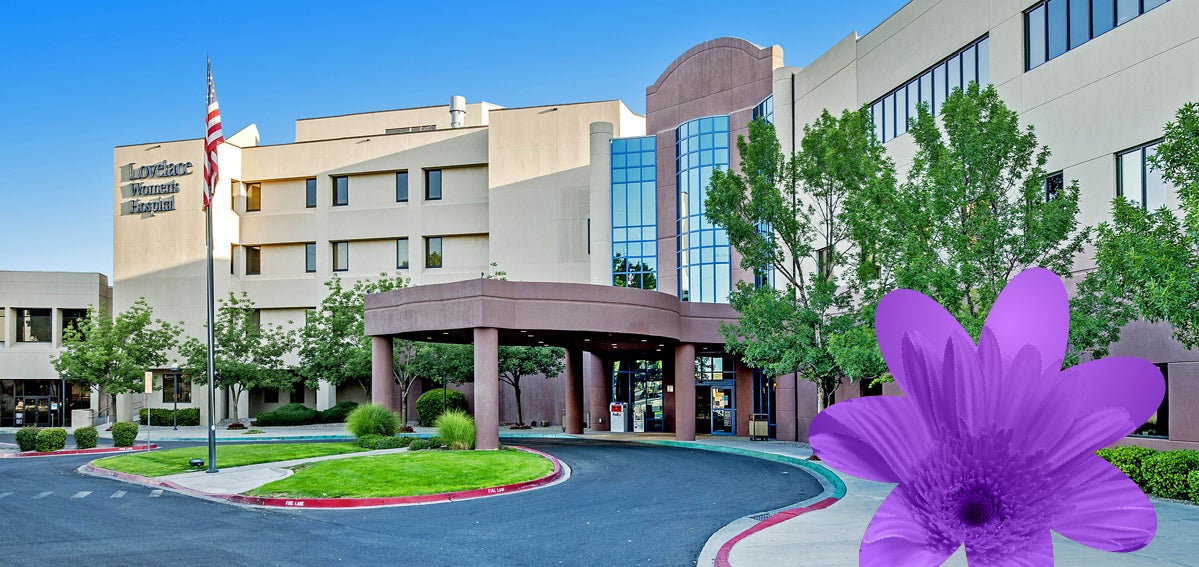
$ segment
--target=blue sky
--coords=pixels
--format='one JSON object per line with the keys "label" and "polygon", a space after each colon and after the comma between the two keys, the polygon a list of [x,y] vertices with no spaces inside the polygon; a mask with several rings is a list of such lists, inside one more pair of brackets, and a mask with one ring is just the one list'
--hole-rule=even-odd
{"label": "blue sky", "polygon": [[0,101],[6,127],[0,142],[0,226],[5,244],[0,250],[0,270],[51,270],[112,273],[112,149],[118,145],[202,137],[206,54],[211,57],[226,135],[254,122],[266,144],[291,142],[297,118],[447,103],[451,94],[510,107],[620,98],[635,112],[644,113],[644,90],[673,59],[698,42],[731,35],[762,45],[780,44],[787,65],[806,65],[852,31],[864,34],[904,4],[905,0],[868,0],[765,2],[641,2],[514,2],[510,3],[432,2],[214,2],[28,3],[6,6],[0,52],[5,53]]}

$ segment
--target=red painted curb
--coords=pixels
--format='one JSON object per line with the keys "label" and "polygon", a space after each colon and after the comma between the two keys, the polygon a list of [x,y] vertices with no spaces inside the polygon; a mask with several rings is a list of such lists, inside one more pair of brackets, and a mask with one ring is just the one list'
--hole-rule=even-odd
{"label": "red painted curb", "polygon": [[93,473],[147,485],[160,487],[195,496],[218,499],[241,504],[269,507],[337,509],[426,504],[471,499],[515,492],[535,488],[557,481],[564,474],[561,462],[551,455],[525,447],[512,447],[518,450],[541,456],[550,460],[554,466],[553,470],[545,476],[537,479],[501,486],[439,494],[396,497],[352,498],[289,498],[257,497],[234,494],[230,495],[205,493],[184,487],[168,481],[162,481],[96,467],[89,462],[84,469]]}
{"label": "red painted curb", "polygon": [[715,561],[716,567],[731,567],[729,559],[733,546],[748,536],[808,512],[824,509],[837,502],[838,498],[827,498],[808,506],[783,510],[763,520],[738,534],[723,544],[718,551]]}
{"label": "red painted curb", "polygon": [[[50,452],[31,452],[0,455],[0,458],[18,458],[73,455],[89,454],[118,453],[147,450],[146,445],[141,446],[121,447],[109,447],[86,449],[65,450]],[[149,449],[158,448],[156,444],[150,444]]]}

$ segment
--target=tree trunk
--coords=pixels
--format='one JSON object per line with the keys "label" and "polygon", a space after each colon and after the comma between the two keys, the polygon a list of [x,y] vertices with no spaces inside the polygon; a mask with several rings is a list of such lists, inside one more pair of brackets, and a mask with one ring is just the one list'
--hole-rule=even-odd
{"label": "tree trunk", "polygon": [[521,401],[521,390],[519,384],[519,377],[516,377],[512,383],[514,390],[514,394],[517,412],[517,425],[524,425]]}
{"label": "tree trunk", "polygon": [[239,400],[243,389],[234,387],[230,389],[232,410],[230,418],[234,421],[240,422],[238,409],[239,405]]}
{"label": "tree trunk", "polygon": [[408,397],[410,388],[414,381],[410,376],[410,378],[398,380],[401,392],[400,409],[400,423],[401,427],[407,426],[408,420]]}

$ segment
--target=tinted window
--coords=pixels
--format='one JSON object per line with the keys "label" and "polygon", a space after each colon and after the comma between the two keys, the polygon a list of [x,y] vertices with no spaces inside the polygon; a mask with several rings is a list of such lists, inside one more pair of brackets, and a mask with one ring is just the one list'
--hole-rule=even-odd
{"label": "tinted window", "polygon": [[396,177],[396,202],[406,202],[409,200],[408,191],[408,172],[404,171],[402,172],[397,172]]}
{"label": "tinted window", "polygon": [[438,169],[434,169],[425,171],[426,191],[425,200],[438,200],[442,199],[442,170]]}
{"label": "tinted window", "polygon": [[305,273],[316,272],[316,243],[305,243]]}
{"label": "tinted window", "polygon": [[306,181],[305,208],[315,208],[317,204],[317,198],[316,179],[307,179]]}
{"label": "tinted window", "polygon": [[333,189],[333,206],[343,206],[348,205],[348,177],[344,176],[332,177]]}

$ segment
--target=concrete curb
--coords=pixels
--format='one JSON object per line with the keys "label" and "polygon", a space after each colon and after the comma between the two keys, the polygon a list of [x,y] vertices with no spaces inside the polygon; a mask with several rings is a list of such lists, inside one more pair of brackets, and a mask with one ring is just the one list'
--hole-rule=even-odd
{"label": "concrete curb", "polygon": [[[261,441],[275,442],[284,441],[309,441],[313,440],[328,441],[353,441],[357,438],[349,434],[331,434],[329,435],[276,436],[253,435],[233,437],[217,437],[217,443],[239,443]],[[539,439],[544,438],[551,439],[576,438],[572,435],[552,433],[548,434],[534,433],[507,433],[500,432],[500,439]],[[173,438],[166,437],[160,438],[160,442],[208,442],[208,437],[187,437]],[[429,433],[402,433],[396,435],[427,439],[437,434]]]}
{"label": "concrete curb", "polygon": [[[748,521],[753,523],[730,537],[721,543],[712,560],[715,567],[731,567],[729,560],[733,547],[738,543],[750,535],[808,512],[824,509],[839,501],[846,493],[846,485],[837,475],[817,462],[810,461],[796,457],[761,451],[691,442],[664,440],[646,440],[637,442],[652,444],[704,450],[733,454],[788,464],[804,469],[815,475],[824,489],[821,493],[813,497],[776,511],[765,519],[757,521],[747,516],[729,524],[743,524]],[[721,530],[712,536],[704,547],[698,565],[704,565],[703,558],[718,540],[717,536],[724,537]]]}
{"label": "concrete curb", "polygon": [[87,449],[79,449],[48,452],[31,452],[8,454],[0,454],[0,458],[26,458],[41,457],[64,456],[86,454],[123,453],[145,451],[145,450],[159,448],[156,444],[147,445],[138,445],[127,447],[107,447]]}
{"label": "concrete curb", "polygon": [[502,495],[544,487],[569,477],[569,469],[554,456],[535,450],[523,447],[512,448],[549,459],[553,464],[553,470],[543,477],[523,482],[471,490],[429,495],[375,498],[289,498],[255,497],[238,494],[220,494],[208,493],[184,487],[172,482],[114,471],[95,466],[92,461],[79,468],[81,472],[95,476],[105,476],[127,482],[171,490],[180,494],[247,506],[273,508],[342,509],[370,508],[415,505],[448,502]]}

